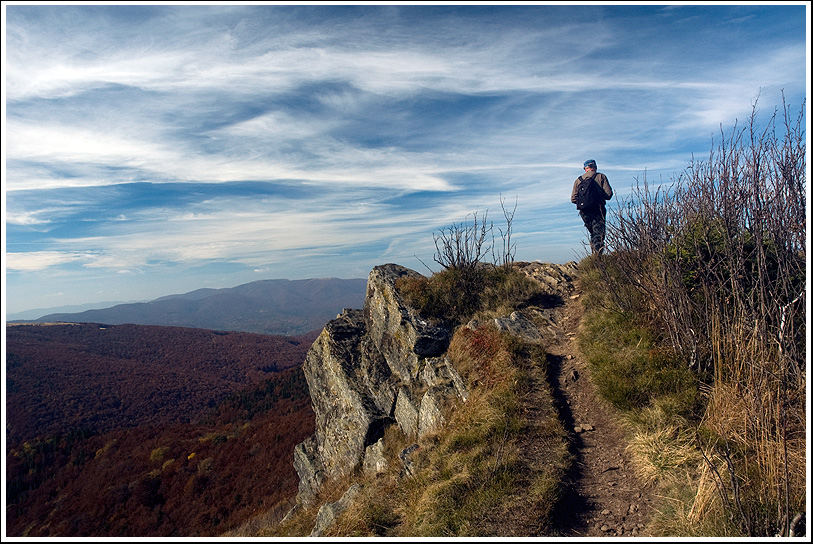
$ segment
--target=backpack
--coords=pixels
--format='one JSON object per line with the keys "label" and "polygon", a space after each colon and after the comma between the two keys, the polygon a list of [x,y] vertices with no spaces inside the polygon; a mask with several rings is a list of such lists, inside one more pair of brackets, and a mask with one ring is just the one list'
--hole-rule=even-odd
{"label": "backpack", "polygon": [[577,209],[580,211],[590,211],[596,209],[600,205],[603,200],[601,193],[602,189],[594,179],[594,177],[584,178],[584,176],[579,176],[580,183],[577,189],[576,202]]}

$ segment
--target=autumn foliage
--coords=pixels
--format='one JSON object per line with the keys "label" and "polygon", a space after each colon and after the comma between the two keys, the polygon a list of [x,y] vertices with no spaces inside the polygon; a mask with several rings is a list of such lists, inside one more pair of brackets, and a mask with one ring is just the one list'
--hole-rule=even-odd
{"label": "autumn foliage", "polygon": [[315,335],[282,337],[165,327],[83,325],[7,327],[8,363],[6,496],[7,536],[217,536],[258,514],[275,509],[284,515],[297,491],[298,479],[292,465],[293,447],[314,432],[314,420],[307,387],[300,365]]}
{"label": "autumn foliage", "polygon": [[230,393],[261,381],[274,372],[301,364],[316,334],[288,337],[176,327],[126,325],[63,324],[59,325],[20,325],[6,327],[7,352],[6,425],[8,442],[13,445],[36,437],[66,432],[71,429],[83,429],[101,432],[147,424],[161,425],[194,421],[204,407],[212,407]]}

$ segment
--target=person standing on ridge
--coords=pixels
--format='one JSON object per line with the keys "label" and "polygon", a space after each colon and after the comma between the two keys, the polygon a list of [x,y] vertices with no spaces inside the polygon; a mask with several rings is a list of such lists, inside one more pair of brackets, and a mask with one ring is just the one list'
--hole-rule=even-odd
{"label": "person standing on ridge", "polygon": [[575,180],[571,196],[571,202],[575,204],[590,236],[590,244],[593,254],[602,254],[604,247],[606,207],[605,202],[612,198],[613,192],[606,175],[598,172],[595,160],[589,159],[583,165],[585,173]]}

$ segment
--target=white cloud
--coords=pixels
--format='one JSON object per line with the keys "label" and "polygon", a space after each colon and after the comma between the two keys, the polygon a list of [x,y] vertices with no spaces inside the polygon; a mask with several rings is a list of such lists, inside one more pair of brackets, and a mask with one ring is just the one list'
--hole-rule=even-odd
{"label": "white cloud", "polygon": [[87,260],[93,256],[83,252],[61,251],[36,251],[32,252],[8,252],[5,254],[6,260],[6,266],[8,270],[29,272],[34,271],[39,271],[77,261]]}
{"label": "white cloud", "polygon": [[27,211],[23,212],[6,214],[5,220],[7,224],[10,224],[23,226],[44,225],[52,222],[48,219],[44,219],[37,217],[43,213],[42,211]]}
{"label": "white cloud", "polygon": [[251,140],[255,139],[277,144],[291,140],[302,140],[321,135],[330,130],[337,127],[337,121],[327,121],[309,116],[306,120],[301,116],[297,117],[284,111],[273,111],[228,126],[222,129],[210,131],[208,135],[216,139],[227,138],[238,138],[245,145],[251,146]]}
{"label": "white cloud", "polygon": [[[362,194],[355,195],[338,192],[324,198],[316,197],[305,201],[281,200],[215,199],[202,203],[193,209],[176,212],[166,208],[140,212],[135,221],[113,221],[105,229],[105,236],[60,239],[55,241],[65,251],[44,251],[12,254],[9,270],[41,270],[79,261],[87,269],[107,269],[124,273],[147,270],[170,263],[194,266],[209,262],[241,263],[252,268],[263,268],[293,252],[306,252],[311,255],[325,253],[340,255],[352,252],[354,247],[369,245],[391,246],[384,254],[392,254],[396,248],[423,247],[431,243],[431,231],[453,222],[461,221],[466,215],[483,208],[466,199],[455,201],[447,199],[430,208],[420,208],[393,213],[392,207]],[[405,241],[393,245],[393,240]]]}
{"label": "white cloud", "polygon": [[[10,169],[6,189],[10,191],[110,185],[132,181],[132,169],[139,169],[141,178],[156,182],[223,182],[249,180],[299,180],[303,183],[358,186],[379,186],[382,182],[393,188],[416,190],[451,190],[449,183],[437,174],[437,166],[432,163],[432,155],[398,153],[393,150],[362,149],[332,141],[325,143],[319,157],[322,167],[318,169],[297,162],[287,163],[284,158],[270,157],[238,158],[203,153],[166,142],[153,142],[93,129],[48,124],[30,125],[18,122],[9,122],[8,156],[16,160],[49,162],[53,164],[82,165],[89,175],[65,177],[56,172],[50,177],[29,178],[22,167]],[[239,125],[235,131],[258,131],[264,122],[260,120],[257,125]],[[94,165],[103,171],[87,170],[87,165]],[[45,176],[41,169],[38,175]]]}
{"label": "white cloud", "polygon": [[[116,184],[131,181],[134,173],[119,168],[137,169],[139,180],[167,181],[300,180],[304,183],[369,187],[386,183],[395,189],[454,190],[443,173],[488,168],[507,162],[517,164],[528,159],[528,145],[539,145],[547,158],[562,157],[583,145],[597,119],[609,146],[632,148],[646,144],[646,127],[659,126],[660,139],[680,140],[687,131],[712,128],[744,111],[757,91],[742,74],[769,73],[771,82],[781,82],[782,67],[793,67],[801,53],[790,48],[767,54],[762,63],[746,57],[741,65],[728,66],[720,75],[663,72],[655,62],[641,71],[641,60],[612,59],[587,72],[580,61],[598,49],[621,42],[606,24],[593,25],[594,40],[578,39],[582,30],[574,23],[567,27],[511,32],[497,42],[471,33],[472,28],[454,28],[444,44],[399,38],[389,42],[368,37],[341,46],[340,31],[331,28],[325,37],[314,31],[298,39],[269,35],[247,50],[235,47],[239,37],[205,26],[185,40],[159,40],[149,49],[131,44],[84,58],[66,44],[47,55],[43,47],[21,48],[24,39],[13,32],[8,79],[9,99],[68,96],[113,83],[170,94],[150,105],[162,108],[153,112],[95,110],[86,122],[12,118],[8,125],[9,159],[95,165],[110,172],[89,171],[75,177],[34,177],[15,165],[8,180],[8,190]],[[211,96],[262,100],[294,89],[305,82],[345,82],[374,95],[406,96],[429,91],[447,93],[533,93],[556,101],[532,112],[511,131],[491,127],[487,118],[461,118],[449,127],[448,141],[468,143],[468,153],[449,154],[440,148],[430,153],[415,153],[396,148],[364,148],[335,139],[331,134],[364,106],[362,97],[345,92],[316,93],[316,99],[332,109],[325,115],[303,117],[300,112],[274,110],[199,134],[211,138],[212,146],[179,136],[189,128],[167,120],[191,107],[200,112]],[[636,101],[660,95],[657,108],[637,106]],[[280,149],[294,144],[301,156]]]}
{"label": "white cloud", "polygon": [[23,160],[42,159],[69,163],[98,162],[118,163],[123,166],[141,166],[146,158],[156,154],[160,156],[164,154],[160,146],[146,141],[125,137],[102,130],[93,130],[81,127],[46,124],[30,125],[26,123],[11,121],[7,126],[9,137],[7,148],[10,157]]}

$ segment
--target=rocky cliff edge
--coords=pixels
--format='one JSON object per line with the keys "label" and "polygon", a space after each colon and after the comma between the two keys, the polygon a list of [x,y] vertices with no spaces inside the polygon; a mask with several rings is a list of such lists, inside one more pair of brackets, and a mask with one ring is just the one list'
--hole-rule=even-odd
{"label": "rocky cliff edge", "polygon": [[[374,268],[369,276],[363,310],[347,309],[327,324],[308,352],[303,366],[316,418],[316,433],[297,446],[294,453],[294,466],[300,479],[296,510],[313,503],[326,482],[349,474],[358,468],[367,471],[382,470],[384,429],[397,424],[405,435],[417,438],[443,427],[443,407],[452,402],[465,402],[467,395],[466,385],[445,354],[453,332],[450,327],[427,322],[406,303],[396,287],[397,279],[404,277],[421,277],[419,273],[396,264],[385,264]],[[563,264],[535,263],[514,263],[524,273],[539,282],[548,296],[562,297],[570,292],[576,263]],[[528,316],[515,312],[509,316],[495,319],[496,325],[534,341],[541,340],[541,334]],[[472,322],[468,326],[475,327],[484,324]],[[408,451],[401,454],[405,461]]]}

